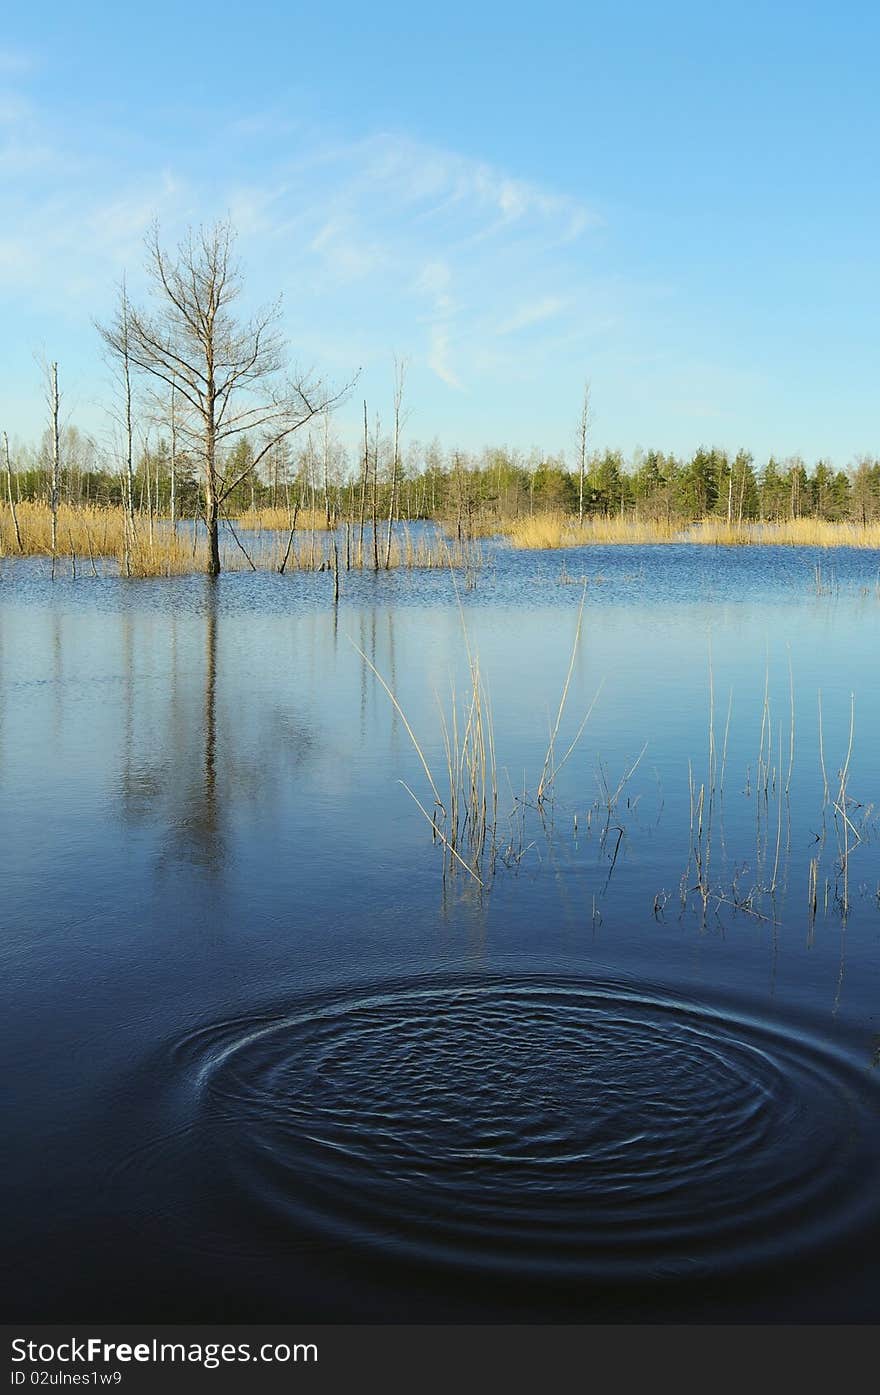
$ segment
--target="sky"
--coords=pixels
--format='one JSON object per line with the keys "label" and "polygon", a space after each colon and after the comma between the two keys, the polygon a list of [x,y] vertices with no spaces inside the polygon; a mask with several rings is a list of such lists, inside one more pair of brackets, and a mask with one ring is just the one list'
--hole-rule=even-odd
{"label": "sky", "polygon": [[691,452],[700,444],[847,463],[861,453],[880,452],[878,267],[880,107],[875,93],[880,7],[860,1],[717,5],[681,0],[512,6],[508,3],[313,5],[256,0],[244,7],[154,2],[145,8],[47,2],[6,13],[0,43],[0,429],[33,440],[45,422],[40,362],[58,360],[66,419],[101,437],[113,396],[94,323],[109,315],[123,274],[134,301],[144,297],[143,236],[154,217],[171,248],[189,225],[230,217],[246,284],[245,309],[281,295],[292,361],[339,386],[358,380],[338,414],[338,431],[353,440],[366,400],[390,420],[395,356],[407,360],[407,435],[471,451],[492,444],[572,455],[584,381],[591,382],[593,447]]}

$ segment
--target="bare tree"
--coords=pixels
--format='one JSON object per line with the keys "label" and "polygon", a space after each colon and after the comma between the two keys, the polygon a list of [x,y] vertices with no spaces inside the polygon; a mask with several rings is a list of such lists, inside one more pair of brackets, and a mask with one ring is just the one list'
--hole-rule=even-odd
{"label": "bare tree", "polygon": [[[220,573],[219,520],[223,504],[235,488],[290,434],[329,406],[330,399],[318,384],[303,378],[285,379],[285,348],[279,332],[280,299],[248,320],[236,318],[232,307],[243,286],[240,270],[233,258],[234,234],[228,221],[189,231],[173,257],[161,248],[157,224],[147,236],[147,268],[156,308],[151,312],[128,306],[125,326],[119,320],[98,328],[106,344],[117,356],[126,353],[135,367],[172,387],[192,411],[194,448],[201,461],[204,486],[204,516],[209,542],[208,573]],[[245,432],[260,436],[261,442],[243,469],[224,474],[224,462],[231,443]]]}
{"label": "bare tree", "polygon": [[388,523],[388,531],[384,567],[389,570],[392,545],[392,532],[400,467],[400,436],[403,423],[402,406],[407,365],[405,360],[394,359],[394,418],[391,472],[391,480]]}
{"label": "bare tree", "polygon": [[368,422],[368,412],[366,399],[363,405],[363,420],[364,424],[363,439],[364,443],[363,450],[363,464],[361,481],[359,531],[359,565],[363,568],[363,557],[365,518],[366,492],[368,483],[369,467]]}
{"label": "bare tree", "polygon": [[50,455],[50,481],[49,496],[51,519],[52,579],[55,575],[57,547],[57,521],[60,496],[61,447],[60,442],[60,395],[58,383],[58,367],[56,361],[44,365],[47,401],[50,417],[49,445]]}
{"label": "bare tree", "polygon": [[590,422],[590,384],[588,380],[584,386],[582,408],[578,423],[577,434],[577,451],[579,478],[578,507],[578,514],[579,522],[583,523],[584,509],[584,489],[587,455],[587,445]]}

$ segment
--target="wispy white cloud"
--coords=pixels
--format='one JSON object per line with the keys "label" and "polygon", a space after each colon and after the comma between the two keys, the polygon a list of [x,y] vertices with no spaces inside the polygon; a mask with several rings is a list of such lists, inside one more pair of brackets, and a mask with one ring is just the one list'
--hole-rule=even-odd
{"label": "wispy white cloud", "polygon": [[309,243],[309,250],[318,256],[325,271],[333,281],[342,283],[363,279],[377,270],[384,260],[384,249],[349,219],[339,215],[331,217],[323,223]]}
{"label": "wispy white cloud", "polygon": [[496,332],[500,335],[507,335],[516,333],[559,316],[567,308],[568,300],[558,296],[546,296],[539,300],[522,306],[500,324]]}
{"label": "wispy white cloud", "polygon": [[293,342],[317,347],[330,364],[361,363],[383,375],[395,351],[410,355],[415,378],[465,396],[480,374],[509,377],[528,335],[530,353],[547,323],[566,316],[577,294],[564,263],[569,255],[583,260],[585,249],[569,252],[598,220],[584,202],[469,156],[387,132],[345,141],[304,129],[300,122],[250,115],[211,135],[207,148],[140,145],[124,167],[117,142],[92,131],[63,130],[21,97],[0,98],[0,169],[8,173],[0,241],[0,295],[15,296],[18,309],[63,316],[90,331],[92,317],[105,314],[123,270],[133,294],[142,292],[143,235],[156,216],[170,244],[192,223],[229,215],[237,231],[249,298],[268,299],[284,288],[288,328]]}
{"label": "wispy white cloud", "polygon": [[425,319],[428,325],[428,340],[427,363],[433,374],[447,386],[460,391],[463,386],[450,361],[452,327],[454,320],[456,304],[452,294],[452,273],[447,261],[437,259],[426,263],[422,266],[413,284],[413,292],[418,298],[426,301],[428,309]]}
{"label": "wispy white cloud", "polygon": [[575,239],[600,219],[580,201],[516,177],[489,164],[440,148],[425,145],[404,136],[386,133],[372,136],[350,147],[349,155],[360,172],[356,185],[362,190],[374,190],[404,206],[417,207],[422,218],[452,216],[458,221],[458,235],[487,237],[531,220],[560,240]]}
{"label": "wispy white cloud", "polygon": [[431,327],[428,357],[428,364],[433,373],[448,386],[460,391],[463,387],[450,362],[450,340],[448,331],[441,323]]}

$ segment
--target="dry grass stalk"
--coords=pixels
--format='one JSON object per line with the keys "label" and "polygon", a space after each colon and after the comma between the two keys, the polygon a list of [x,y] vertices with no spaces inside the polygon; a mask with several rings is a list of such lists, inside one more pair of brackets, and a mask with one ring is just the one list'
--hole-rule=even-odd
{"label": "dry grass stalk", "polygon": [[[131,520],[125,507],[74,506],[60,502],[55,521],[55,547],[53,552],[53,515],[47,504],[24,501],[12,510],[7,503],[0,506],[0,553],[61,558],[89,557],[94,571],[96,558],[113,559],[123,575],[138,577],[182,575],[206,570],[208,560],[203,528],[178,531],[166,519],[151,527],[137,513]],[[337,571],[338,543],[333,533],[327,534],[324,515],[288,513],[286,509],[271,511],[281,519],[279,528],[260,530],[250,517],[247,547],[237,533],[242,520],[226,519],[220,543],[225,546],[224,568],[232,570]],[[449,545],[439,532],[414,535],[405,527],[394,534],[387,556],[389,569],[439,570],[453,567],[464,571],[469,580],[482,562],[479,546],[468,542]],[[370,549],[351,545],[349,538],[346,553],[347,569],[358,570],[371,565]]]}
{"label": "dry grass stalk", "polygon": [[594,544],[663,544],[679,542],[719,546],[771,545],[830,548],[841,547],[880,549],[880,523],[831,522],[812,518],[802,518],[775,522],[734,524],[718,518],[704,518],[688,525],[662,519],[640,519],[630,516],[586,516],[581,524],[576,517],[557,510],[549,510],[530,516],[502,522],[493,519],[487,531],[502,531],[516,548],[541,549],[572,547]]}

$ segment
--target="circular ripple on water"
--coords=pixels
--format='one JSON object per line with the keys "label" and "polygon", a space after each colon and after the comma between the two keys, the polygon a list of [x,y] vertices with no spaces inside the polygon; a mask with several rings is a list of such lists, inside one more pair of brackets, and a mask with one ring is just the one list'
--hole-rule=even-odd
{"label": "circular ripple on water", "polygon": [[412,986],[319,1003],[269,1019],[221,1024],[196,1033],[177,1047],[175,1067],[187,1082],[190,1115],[186,1132],[212,1160],[215,1184],[266,1213],[269,1232],[376,1246],[425,1261],[508,1271],[616,1279],[722,1271],[823,1242],[864,1219],[877,1157],[877,1102],[867,1075],[829,1046],[754,1021],[616,988],[531,980]]}

